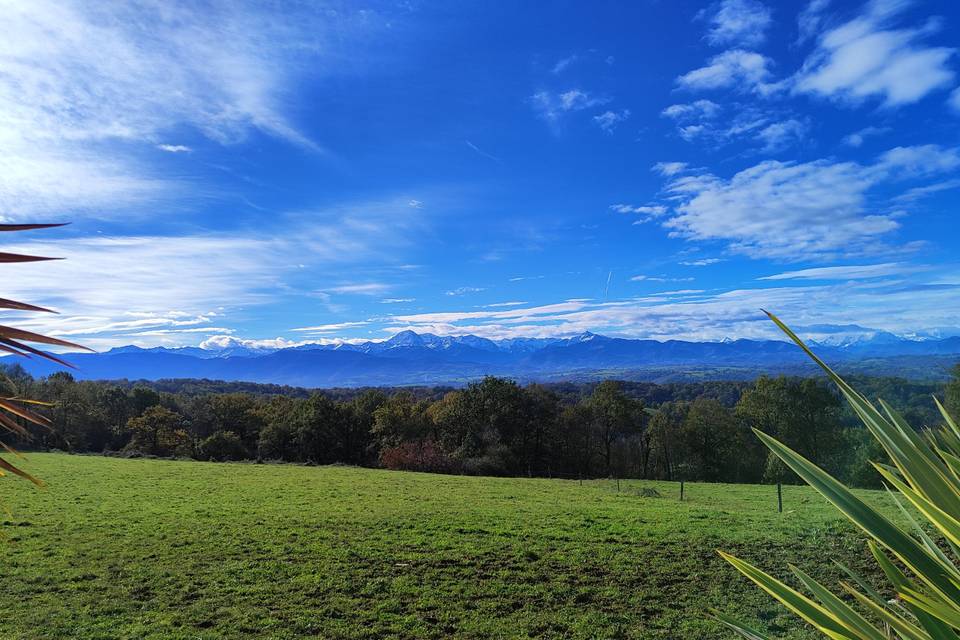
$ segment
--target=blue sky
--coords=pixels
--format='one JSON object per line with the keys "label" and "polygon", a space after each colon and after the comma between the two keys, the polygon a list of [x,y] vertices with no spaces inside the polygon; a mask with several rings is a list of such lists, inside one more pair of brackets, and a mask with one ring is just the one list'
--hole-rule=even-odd
{"label": "blue sky", "polygon": [[956,217],[960,184],[960,5],[949,1],[803,1],[467,3],[210,3],[36,2],[5,6],[0,54],[0,219],[74,222],[64,230],[17,235],[6,246],[60,256],[66,261],[5,267],[4,295],[55,306],[61,315],[17,321],[95,346],[218,344],[239,340],[269,344],[385,338],[402,329],[492,337],[569,335],[587,330],[617,336],[706,340],[777,335],[758,309],[773,310],[811,337],[826,338],[882,330],[905,335],[960,334],[960,225]]}

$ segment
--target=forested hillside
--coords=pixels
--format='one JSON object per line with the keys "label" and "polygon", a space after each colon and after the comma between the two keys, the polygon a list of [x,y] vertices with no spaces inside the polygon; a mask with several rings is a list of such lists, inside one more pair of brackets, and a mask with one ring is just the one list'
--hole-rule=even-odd
{"label": "forested hillside", "polygon": [[[874,486],[879,480],[867,461],[879,453],[832,387],[816,378],[761,377],[754,381],[657,384],[609,381],[593,384],[520,385],[508,379],[489,377],[460,389],[423,387],[313,390],[273,385],[195,380],[93,382],[76,380],[64,372],[36,380],[17,366],[4,369],[11,393],[51,401],[52,430],[31,427],[34,439],[17,443],[24,448],[186,457],[207,460],[274,460],[320,464],[339,463],[413,470],[484,475],[570,477],[624,477],[738,482],[791,481],[792,477],[767,455],[749,429],[761,428],[855,485]],[[914,425],[935,424],[938,418],[930,395],[942,396],[954,410],[960,407],[960,367],[950,384],[922,383],[893,378],[862,378],[852,381],[870,397],[884,397]]]}

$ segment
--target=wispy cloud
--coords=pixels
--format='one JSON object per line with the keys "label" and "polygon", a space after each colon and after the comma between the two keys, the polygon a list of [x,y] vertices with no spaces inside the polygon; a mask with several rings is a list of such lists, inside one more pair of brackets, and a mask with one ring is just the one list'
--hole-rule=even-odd
{"label": "wispy cloud", "polygon": [[690,103],[673,104],[663,110],[660,115],[682,122],[698,121],[715,117],[721,112],[722,108],[719,104],[707,99],[701,99]]}
{"label": "wispy cloud", "polygon": [[917,28],[894,28],[895,20],[911,2],[888,0],[876,0],[867,3],[863,12],[848,22],[824,32],[818,39],[816,50],[811,54],[794,80],[794,92],[807,93],[855,104],[870,98],[879,98],[886,107],[894,107],[918,101],[933,91],[950,86],[956,76],[947,63],[956,51],[952,48],[928,46],[924,41],[940,29],[940,22],[934,18]]}
{"label": "wispy cloud", "polygon": [[948,103],[955,113],[960,114],[960,86],[951,92]]}
{"label": "wispy cloud", "polygon": [[721,46],[736,45],[748,47],[754,47],[763,43],[766,38],[766,32],[772,22],[771,11],[763,4],[756,0],[723,0],[712,7],[700,13],[700,17],[709,19],[710,27],[705,39],[713,46]]}
{"label": "wispy cloud", "polygon": [[559,75],[574,63],[579,60],[579,57],[576,53],[571,55],[557,61],[551,69],[551,73],[555,75]]}
{"label": "wispy cloud", "polygon": [[684,162],[677,162],[659,162],[653,165],[652,170],[653,171],[663,176],[670,177],[683,172],[688,168],[688,163]]}
{"label": "wispy cloud", "polygon": [[685,261],[681,261],[680,264],[686,266],[691,266],[698,267],[707,266],[719,263],[725,260],[722,258],[705,258],[701,259],[691,260]]}
{"label": "wispy cloud", "polygon": [[348,294],[370,296],[378,296],[389,290],[391,286],[385,283],[373,282],[375,283],[353,283],[341,285],[322,290],[325,292],[340,294]]}
{"label": "wispy cloud", "polygon": [[480,155],[491,160],[498,162],[502,162],[501,158],[486,152],[473,143],[469,140],[464,140],[465,144],[471,149]]}
{"label": "wispy cloud", "polygon": [[730,251],[750,256],[783,259],[826,258],[860,254],[889,249],[880,239],[899,228],[898,212],[889,212],[868,202],[868,195],[880,185],[933,176],[955,170],[960,164],[960,152],[931,145],[916,147],[899,147],[882,154],[871,164],[822,160],[804,163],[765,161],[738,173],[728,180],[706,173],[677,177],[668,182],[667,191],[672,198],[675,215],[666,217],[662,223],[675,236],[701,241],[724,241]]}
{"label": "wispy cloud", "polygon": [[531,96],[529,101],[537,115],[549,124],[555,131],[561,122],[564,115],[570,113],[604,105],[612,101],[609,97],[595,95],[580,89],[573,88],[564,92],[556,93],[548,91],[540,91]]}
{"label": "wispy cloud", "polygon": [[770,68],[772,61],[759,53],[738,49],[733,49],[719,54],[711,58],[705,66],[693,70],[677,78],[676,83],[682,88],[690,90],[708,90],[736,88],[746,91],[754,91],[771,78]]}
{"label": "wispy cloud", "polygon": [[[54,318],[38,316],[22,321],[28,326],[56,335],[69,333],[94,346],[112,346],[130,342],[125,336],[132,330],[168,329],[177,326],[222,324],[241,310],[276,303],[285,296],[309,295],[316,282],[342,278],[345,269],[361,265],[368,269],[381,263],[385,255],[402,256],[414,233],[422,233],[422,221],[408,210],[402,198],[365,202],[279,217],[276,223],[288,232],[281,238],[243,231],[215,234],[128,236],[99,235],[83,237],[62,236],[58,241],[29,241],[4,246],[6,250],[39,255],[61,256],[66,260],[6,266],[5,294],[54,308],[63,314]],[[338,284],[331,288],[342,294],[381,295],[387,284],[364,282]],[[169,336],[156,343],[184,343]],[[381,233],[386,224],[391,225],[391,234]]]}
{"label": "wispy cloud", "polygon": [[593,121],[607,134],[612,134],[618,125],[626,120],[630,117],[630,111],[627,109],[619,111],[613,111],[609,110],[605,112],[593,117]]}
{"label": "wispy cloud", "polygon": [[8,3],[3,10],[4,36],[0,42],[0,137],[4,152],[0,167],[0,217],[28,216],[66,210],[100,215],[129,209],[148,200],[155,203],[173,187],[170,180],[159,177],[134,148],[140,143],[171,152],[186,151],[186,146],[160,143],[164,133],[180,126],[190,127],[212,140],[226,144],[242,140],[250,130],[259,130],[317,152],[321,147],[289,121],[284,108],[284,94],[297,76],[320,72],[328,33],[348,34],[352,28],[348,12],[336,17],[304,7],[271,14],[251,4],[172,4],[35,0],[24,3]]}
{"label": "wispy cloud", "polygon": [[[960,284],[949,286],[927,286],[924,279],[908,284],[871,279],[865,282],[849,279],[842,282],[736,289],[712,293],[699,290],[683,290],[613,301],[572,300],[550,304],[501,310],[426,313],[392,317],[384,331],[391,333],[404,329],[447,335],[470,333],[495,339],[526,336],[564,336],[590,331],[635,338],[709,340],[728,338],[783,338],[761,313],[761,308],[772,309],[797,326],[831,325],[839,327],[855,325],[899,333],[913,332],[920,327],[956,327],[960,318]],[[905,314],[889,314],[891,307],[911,310]]]}
{"label": "wispy cloud", "polygon": [[448,296],[461,296],[473,293],[481,292],[486,289],[482,287],[465,286],[443,292]]}
{"label": "wispy cloud", "polygon": [[798,44],[803,44],[812,38],[820,31],[824,17],[825,10],[829,7],[831,0],[809,0],[806,6],[799,14],[797,19],[798,33]]}
{"label": "wispy cloud", "polygon": [[841,140],[846,146],[857,148],[861,147],[866,139],[872,137],[876,137],[892,130],[888,127],[884,127],[868,126],[846,136]]}
{"label": "wispy cloud", "polygon": [[820,267],[786,272],[759,278],[759,280],[835,280],[864,279],[905,274],[917,270],[913,267],[902,263],[883,263],[881,264]]}
{"label": "wispy cloud", "polygon": [[636,206],[628,204],[616,204],[610,205],[610,209],[618,213],[635,214],[639,216],[638,222],[646,222],[664,215],[668,212],[668,208],[663,205],[648,205]]}
{"label": "wispy cloud", "polygon": [[171,153],[188,153],[192,151],[191,147],[184,145],[160,144],[156,146],[159,149]]}
{"label": "wispy cloud", "polygon": [[689,282],[695,279],[691,277],[676,277],[658,276],[642,274],[631,276],[630,280],[636,282],[655,282],[659,283],[670,282]]}
{"label": "wispy cloud", "polygon": [[326,324],[294,328],[291,331],[307,333],[329,333],[357,327],[361,327],[367,325],[368,321],[349,321],[347,322],[332,323]]}
{"label": "wispy cloud", "polygon": [[792,118],[787,120],[772,123],[759,130],[754,138],[762,144],[762,151],[769,154],[799,143],[805,138],[810,128],[809,121]]}

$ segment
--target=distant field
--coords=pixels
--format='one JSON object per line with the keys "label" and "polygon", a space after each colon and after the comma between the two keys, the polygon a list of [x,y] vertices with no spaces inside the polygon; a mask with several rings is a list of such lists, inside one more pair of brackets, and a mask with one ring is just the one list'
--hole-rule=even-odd
{"label": "distant field", "polygon": [[[782,576],[789,560],[834,583],[840,573],[824,565],[833,557],[869,571],[864,545],[827,504],[806,487],[785,487],[785,514],[777,514],[775,487],[687,484],[685,503],[677,501],[678,484],[628,481],[617,494],[615,483],[527,479],[468,478],[349,468],[200,463],[33,454],[27,467],[48,481],[49,489],[39,492],[23,481],[2,480],[0,497],[13,512],[4,528],[0,628],[1,638],[515,638],[730,638],[703,615],[708,606],[718,607],[791,638],[815,638],[715,555],[715,548],[731,550]],[[663,497],[639,497],[640,487],[655,487]],[[880,502],[881,493],[863,493]]]}

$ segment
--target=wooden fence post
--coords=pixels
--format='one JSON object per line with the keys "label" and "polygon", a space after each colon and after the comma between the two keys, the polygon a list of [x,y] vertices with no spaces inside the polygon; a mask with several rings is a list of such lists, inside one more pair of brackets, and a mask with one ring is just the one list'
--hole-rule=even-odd
{"label": "wooden fence post", "polygon": [[782,486],[780,482],[778,482],[777,485],[778,510],[778,513],[782,513],[783,509],[782,496]]}
{"label": "wooden fence post", "polygon": [[682,478],[680,481],[680,501],[684,501],[684,482]]}

